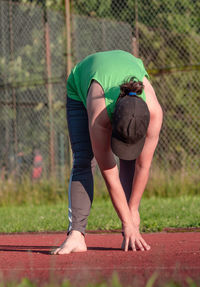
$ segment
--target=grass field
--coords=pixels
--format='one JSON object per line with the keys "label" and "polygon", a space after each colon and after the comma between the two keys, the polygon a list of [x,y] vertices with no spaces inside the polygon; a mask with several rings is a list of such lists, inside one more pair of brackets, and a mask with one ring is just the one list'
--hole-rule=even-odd
{"label": "grass field", "polygon": [[[67,175],[65,184],[61,185],[58,178],[43,179],[38,182],[32,182],[29,177],[25,177],[20,180],[16,180],[14,177],[4,181],[0,179],[0,206],[17,205],[19,206],[28,204],[29,205],[45,205],[51,203],[61,203],[66,200],[70,174],[68,170],[65,175]],[[190,171],[175,171],[171,172],[155,168],[151,171],[149,180],[142,198],[160,197],[163,198],[174,198],[178,196],[200,196],[200,178],[198,168],[195,173]],[[109,195],[105,184],[100,174],[94,176],[94,188],[95,198],[99,200],[102,199],[109,199]]]}
{"label": "grass field", "polygon": [[[94,284],[94,283],[89,284],[83,287],[124,287],[124,285],[121,284],[118,276],[115,272],[109,282],[103,282]],[[37,287],[38,285],[30,280],[26,278],[22,278],[21,282],[8,282],[4,284],[2,281],[0,284],[1,287]],[[67,280],[65,280],[61,283],[56,283],[55,281],[51,283],[41,285],[39,286],[48,287],[75,287]],[[157,285],[157,287],[181,287],[181,284],[175,281],[170,280],[168,283],[160,284],[162,285]],[[197,287],[199,286],[199,282],[195,282],[194,280],[189,277],[188,277],[186,281],[184,286],[187,287]],[[146,284],[145,287],[153,287],[157,278],[157,274],[155,272],[149,279]],[[125,287],[132,287],[130,285]]]}
{"label": "grass field", "polygon": [[[200,215],[199,211],[200,201],[200,196],[180,196],[182,197],[166,198],[158,198],[154,197],[150,198],[142,198],[140,209],[141,221],[141,232],[153,232],[160,231],[166,227],[200,227]],[[0,228],[0,232],[10,233],[11,232],[44,231],[62,231],[67,229],[68,222],[67,217],[67,201],[62,203],[43,205],[28,205],[18,206],[0,207],[0,215],[1,221]],[[92,207],[88,222],[88,230],[100,230],[120,229],[121,227],[120,221],[118,218],[110,200],[94,199],[93,207]]]}
{"label": "grass field", "polygon": [[[87,284],[87,285],[83,287],[123,287],[125,286],[121,284],[118,276],[115,272],[110,279],[109,282],[102,282],[94,284],[94,283]],[[20,282],[11,282],[3,283],[5,282],[0,282],[0,286],[3,287],[37,287],[38,285],[39,284],[33,282],[27,278],[23,278]],[[54,281],[51,283],[46,283],[39,286],[48,287],[73,287],[75,286],[68,281],[69,280],[65,280],[61,283],[57,283]],[[156,285],[158,287],[181,287],[181,284],[178,282],[172,280],[167,283]],[[157,274],[155,272],[148,280],[145,286],[143,287],[153,287],[157,278]],[[187,287],[197,287],[199,286],[199,282],[195,282],[194,280],[189,277],[188,277],[186,281],[184,286]],[[131,287],[131,285],[127,286],[125,287]]]}

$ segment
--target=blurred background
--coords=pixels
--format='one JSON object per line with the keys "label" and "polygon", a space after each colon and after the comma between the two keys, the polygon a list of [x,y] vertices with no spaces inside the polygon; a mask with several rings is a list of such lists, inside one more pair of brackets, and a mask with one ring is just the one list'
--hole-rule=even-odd
{"label": "blurred background", "polygon": [[[11,192],[19,192],[21,187],[27,186],[28,191],[35,183],[39,189],[48,183],[47,193],[53,190],[62,197],[62,192],[67,188],[72,162],[67,128],[65,107],[66,95],[66,80],[72,67],[86,56],[94,52],[116,49],[125,50],[142,59],[146,68],[150,75],[151,81],[164,112],[164,121],[159,143],[157,147],[145,196],[172,196],[182,194],[197,194],[200,190],[200,55],[200,2],[196,0],[144,0],[140,1],[134,0],[30,0],[16,1],[0,0],[0,198],[5,192],[6,185]],[[106,190],[97,167],[96,176],[96,189],[97,195]]]}

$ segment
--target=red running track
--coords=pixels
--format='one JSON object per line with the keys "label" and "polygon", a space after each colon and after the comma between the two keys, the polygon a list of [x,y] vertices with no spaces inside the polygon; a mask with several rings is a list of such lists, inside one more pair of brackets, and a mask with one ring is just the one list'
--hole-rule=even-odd
{"label": "red running track", "polygon": [[120,249],[122,238],[120,234],[86,234],[86,241],[88,248],[87,252],[64,255],[50,255],[50,251],[61,243],[65,238],[65,233],[41,234],[30,234],[0,235],[0,273],[1,281],[21,280],[21,278],[25,277],[42,284],[47,282],[62,281],[66,279],[70,280],[73,285],[83,286],[90,282],[96,282],[109,281],[114,271],[118,273],[120,282],[125,285],[144,286],[152,274],[156,271],[158,275],[156,285],[162,285],[172,279],[181,282],[186,282],[187,276],[200,283],[200,232],[189,232],[187,233],[161,233],[143,234],[143,236],[151,246],[151,250],[147,252],[138,251],[134,252],[131,251],[125,252]]}

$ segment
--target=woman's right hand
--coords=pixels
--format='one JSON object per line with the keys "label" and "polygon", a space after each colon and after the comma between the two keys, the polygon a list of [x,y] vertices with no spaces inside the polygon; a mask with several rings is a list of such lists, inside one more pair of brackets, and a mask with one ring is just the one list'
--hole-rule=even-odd
{"label": "woman's right hand", "polygon": [[140,233],[138,228],[133,223],[127,225],[123,224],[124,240],[124,251],[128,251],[129,247],[134,251],[135,251],[138,249],[142,251],[149,250],[150,250],[150,247],[142,237]]}

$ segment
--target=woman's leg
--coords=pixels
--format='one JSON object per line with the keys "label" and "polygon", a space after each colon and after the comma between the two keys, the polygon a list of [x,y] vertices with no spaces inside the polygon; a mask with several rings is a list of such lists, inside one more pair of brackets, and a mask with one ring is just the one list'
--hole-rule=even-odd
{"label": "woman's leg", "polygon": [[135,160],[124,160],[120,159],[120,180],[126,196],[127,202],[129,202],[130,197],[132,189],[132,185],[134,176],[135,168]]}
{"label": "woman's leg", "polygon": [[60,247],[53,251],[53,254],[68,254],[72,252],[79,252],[86,251],[87,249],[84,236],[88,218],[93,199],[93,172],[95,165],[94,155],[93,155],[89,133],[87,111],[82,103],[68,98],[67,101],[67,117],[69,134],[73,153],[73,164],[68,191],[69,203],[69,207],[68,211],[69,217],[69,225],[67,238]]}
{"label": "woman's leg", "polygon": [[73,155],[73,168],[71,174],[69,187],[68,191],[69,203],[69,226],[68,231],[75,230],[79,231],[84,234],[86,229],[87,221],[93,199],[93,172],[95,165],[95,161],[92,149],[89,132],[88,123],[88,119],[87,112],[82,102],[76,101],[68,98],[67,105],[67,115],[68,127],[71,144]]}
{"label": "woman's leg", "polygon": [[[120,179],[122,186],[124,190],[127,201],[128,203],[131,195],[133,179],[134,178],[135,166],[135,160],[131,160],[129,161],[120,159]],[[121,250],[122,248],[124,251],[125,243],[124,238],[121,246]],[[124,234],[122,230],[122,234],[124,237]],[[123,231],[123,227],[122,225],[122,229]]]}

